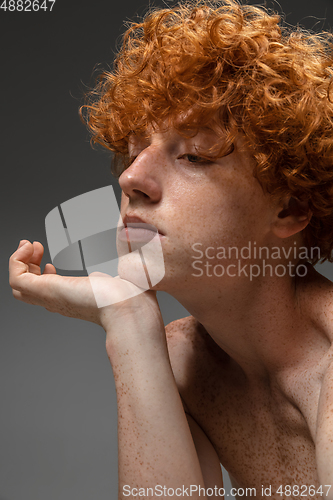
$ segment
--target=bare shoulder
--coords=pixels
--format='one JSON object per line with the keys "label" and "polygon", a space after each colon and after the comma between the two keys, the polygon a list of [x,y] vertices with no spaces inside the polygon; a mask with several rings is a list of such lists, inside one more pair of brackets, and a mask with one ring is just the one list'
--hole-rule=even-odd
{"label": "bare shoulder", "polygon": [[226,354],[213,340],[202,325],[194,317],[190,316],[173,322],[166,326],[166,334],[170,360],[172,368],[180,394],[184,400],[192,399],[198,392],[200,388],[205,392],[205,387],[209,386],[216,377],[222,379],[221,369],[225,364],[229,358]]}
{"label": "bare shoulder", "polygon": [[166,336],[170,360],[175,377],[177,381],[184,376],[185,364],[193,355],[193,344],[198,336],[198,332],[199,324],[192,315],[184,318],[174,321],[166,326]]}
{"label": "bare shoulder", "polygon": [[209,352],[214,346],[219,349],[215,343],[211,338],[203,326],[192,316],[189,316],[184,318],[174,321],[166,326],[166,335],[169,353],[175,361],[185,356],[188,360],[193,357],[197,358],[198,355],[203,356]]}
{"label": "bare shoulder", "polygon": [[165,329],[170,361],[172,369],[183,403],[185,409],[188,413],[188,408],[184,400],[184,390],[189,381],[189,374],[187,369],[188,363],[193,355],[191,344],[196,335],[197,329],[197,321],[191,315],[168,324]]}
{"label": "bare shoulder", "polygon": [[195,335],[199,324],[196,319],[192,316],[188,316],[174,321],[170,323],[166,326],[166,334],[168,345],[171,348],[180,342],[183,342]]}
{"label": "bare shoulder", "polygon": [[184,318],[174,321],[166,326],[166,334],[169,351],[174,355],[182,353],[185,353],[189,355],[210,355],[225,358],[226,354],[214,341],[204,328],[202,324],[197,321],[192,315]]}

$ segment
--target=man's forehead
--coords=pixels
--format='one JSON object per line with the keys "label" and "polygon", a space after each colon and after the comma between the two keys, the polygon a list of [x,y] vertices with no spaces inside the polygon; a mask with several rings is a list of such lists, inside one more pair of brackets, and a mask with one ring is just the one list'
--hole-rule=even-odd
{"label": "man's forehead", "polygon": [[224,133],[218,134],[213,128],[208,125],[202,126],[198,126],[182,123],[176,127],[164,124],[158,125],[151,125],[143,132],[132,132],[129,136],[129,144],[135,144],[143,141],[150,142],[154,136],[160,136],[166,139],[181,140],[186,140],[198,137],[204,137],[208,139],[212,142],[219,141],[223,138]]}

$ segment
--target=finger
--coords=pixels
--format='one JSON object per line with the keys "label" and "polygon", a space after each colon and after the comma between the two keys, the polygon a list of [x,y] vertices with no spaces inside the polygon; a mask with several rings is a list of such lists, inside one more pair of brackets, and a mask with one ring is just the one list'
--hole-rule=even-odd
{"label": "finger", "polygon": [[28,241],[24,241],[22,245],[14,252],[10,259],[9,264],[9,280],[10,284],[13,288],[17,287],[19,279],[22,274],[29,272],[29,267],[28,263],[30,259],[33,254],[34,248],[32,244]]}
{"label": "finger", "polygon": [[29,262],[28,266],[29,268],[29,272],[37,275],[41,275],[41,269],[39,265],[33,264]]}
{"label": "finger", "polygon": [[57,272],[55,266],[50,263],[47,263],[45,266],[43,274],[57,274]]}
{"label": "finger", "polygon": [[28,240],[22,239],[24,240],[21,240],[18,246],[18,248],[19,248],[25,244],[27,242],[29,242],[29,240]]}
{"label": "finger", "polygon": [[33,253],[29,261],[29,272],[37,275],[41,275],[41,271],[40,266],[41,262],[44,252],[44,248],[42,244],[40,242],[34,241],[33,244]]}
{"label": "finger", "polygon": [[19,245],[17,249],[12,255],[10,258],[10,262],[11,264],[14,262],[19,261],[25,263],[23,264],[28,264],[29,261],[32,255],[33,255],[34,249],[33,245],[27,240],[22,240]]}
{"label": "finger", "polygon": [[[12,257],[16,257],[17,252],[18,253],[24,255],[27,255],[28,253],[28,248],[31,255],[33,252],[33,247],[32,243],[28,240],[21,240],[16,250],[12,255]],[[23,250],[23,254],[22,253]]]}
{"label": "finger", "polygon": [[[41,274],[40,268],[40,264],[43,256],[44,250],[43,245],[38,242],[33,242],[32,244],[27,240],[22,240],[19,245],[18,249],[13,255],[11,260],[18,260],[28,265],[26,271],[36,274]],[[32,246],[32,252],[31,249],[31,244]]]}
{"label": "finger", "polygon": [[33,247],[34,251],[29,263],[34,264],[38,266],[40,266],[41,262],[44,252],[44,248],[42,244],[40,242],[34,241],[33,243]]}
{"label": "finger", "polygon": [[[34,245],[27,240],[23,240],[10,259],[9,266],[9,278],[10,286],[19,293],[14,293],[14,297],[25,302],[36,303],[42,304],[44,297],[46,302],[51,301],[58,287],[60,295],[63,281],[59,284],[55,268],[52,264],[46,265],[46,272],[44,276],[36,276],[41,274],[39,266],[30,262],[34,260],[33,256],[36,247],[37,255],[35,255],[37,262],[41,255],[42,245],[38,243]],[[52,284],[47,278],[52,278]],[[41,281],[39,280],[45,278]]]}

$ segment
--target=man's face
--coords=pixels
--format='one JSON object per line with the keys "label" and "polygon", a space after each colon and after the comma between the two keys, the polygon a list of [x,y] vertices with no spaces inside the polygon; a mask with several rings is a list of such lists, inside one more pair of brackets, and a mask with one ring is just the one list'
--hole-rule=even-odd
{"label": "man's face", "polygon": [[[253,163],[249,155],[241,147],[241,138],[235,142],[233,151],[225,156],[216,160],[203,153],[220,141],[213,131],[204,128],[194,138],[185,138],[173,130],[153,132],[148,139],[132,136],[129,145],[129,155],[133,161],[120,177],[119,182],[123,192],[121,208],[121,214],[123,219],[135,222],[137,218],[156,227],[160,233],[165,263],[166,273],[158,288],[171,293],[185,289],[202,287],[206,284],[211,287],[213,283],[205,274],[199,279],[195,274],[192,264],[197,254],[193,248],[199,248],[204,252],[209,246],[214,248],[208,252],[210,256],[215,255],[218,247],[237,247],[239,250],[253,241],[259,246],[264,246],[269,243],[271,235],[270,228],[274,207],[268,196],[264,194],[258,182],[253,176]],[[211,265],[222,262],[213,258],[208,260]]]}

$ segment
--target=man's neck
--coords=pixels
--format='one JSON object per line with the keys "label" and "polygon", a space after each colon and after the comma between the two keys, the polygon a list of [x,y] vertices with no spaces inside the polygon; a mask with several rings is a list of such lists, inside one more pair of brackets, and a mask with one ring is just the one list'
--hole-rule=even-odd
{"label": "man's neck", "polygon": [[222,289],[211,289],[199,294],[193,293],[186,297],[176,297],[203,326],[217,344],[238,364],[249,378],[265,377],[294,365],[306,355],[309,346],[321,328],[321,319],[316,323],[312,313],[315,305],[310,294],[320,303],[322,303],[317,293],[325,294],[324,288],[330,287],[321,276],[309,264],[308,275],[303,278],[289,276],[285,278],[269,277],[240,283],[235,281],[229,286]]}

